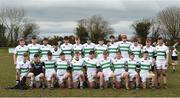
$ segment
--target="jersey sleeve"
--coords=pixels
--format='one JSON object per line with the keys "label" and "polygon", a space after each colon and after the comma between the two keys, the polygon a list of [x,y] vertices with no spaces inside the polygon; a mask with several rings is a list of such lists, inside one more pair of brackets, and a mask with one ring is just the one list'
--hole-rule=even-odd
{"label": "jersey sleeve", "polygon": [[17,63],[16,68],[16,69],[20,69],[20,67],[21,63]]}
{"label": "jersey sleeve", "polygon": [[15,48],[13,53],[16,54],[17,54],[17,47]]}

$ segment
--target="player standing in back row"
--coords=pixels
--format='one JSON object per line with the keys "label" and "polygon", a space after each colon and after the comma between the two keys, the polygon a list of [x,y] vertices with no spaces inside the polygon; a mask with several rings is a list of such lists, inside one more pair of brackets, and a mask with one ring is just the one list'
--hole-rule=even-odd
{"label": "player standing in back row", "polygon": [[160,77],[162,73],[163,79],[163,88],[167,88],[167,74],[168,60],[169,50],[167,46],[165,45],[162,37],[159,37],[158,39],[158,43],[156,47],[155,46],[156,57],[157,55],[156,60],[157,75],[157,87],[160,88]]}
{"label": "player standing in back row", "polygon": [[129,53],[129,49],[131,44],[131,42],[127,41],[127,36],[126,35],[122,35],[121,39],[122,37],[122,41],[117,42],[117,43],[119,47],[120,52],[121,51],[122,56],[124,59],[128,59],[129,58],[129,54],[127,53]]}

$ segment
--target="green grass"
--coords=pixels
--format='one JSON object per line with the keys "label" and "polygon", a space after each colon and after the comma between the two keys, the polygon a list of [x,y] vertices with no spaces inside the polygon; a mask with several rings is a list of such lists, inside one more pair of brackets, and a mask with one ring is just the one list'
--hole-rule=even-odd
{"label": "green grass", "polygon": [[149,96],[149,97],[154,96],[159,97],[163,96],[170,97],[180,96],[180,73],[180,69],[178,65],[177,67],[177,71],[176,73],[172,73],[171,68],[172,70],[171,66],[169,67],[168,74],[168,89],[154,89],[156,90],[148,89],[140,89],[139,91],[131,90],[128,91],[123,89],[118,90],[108,89],[101,90],[99,89],[86,89],[82,90],[78,89],[53,89],[55,90],[43,89],[23,90],[8,90],[4,89],[5,87],[15,85],[15,65],[13,65],[12,54],[9,54],[7,49],[3,48],[4,49],[0,48],[0,95],[1,97],[12,96],[17,96],[15,97],[21,96],[25,96],[23,97],[30,96],[36,97],[41,96],[47,97],[54,96],[54,97],[57,96],[75,97],[79,96],[83,97],[94,96],[98,97],[99,96],[104,97],[104,96],[108,97],[127,96]]}

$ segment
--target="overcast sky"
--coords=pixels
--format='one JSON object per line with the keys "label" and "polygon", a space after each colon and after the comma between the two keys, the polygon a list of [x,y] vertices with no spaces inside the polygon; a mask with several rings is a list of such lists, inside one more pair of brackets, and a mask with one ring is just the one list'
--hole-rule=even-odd
{"label": "overcast sky", "polygon": [[40,27],[40,35],[43,36],[48,36],[53,34],[56,35],[69,35],[74,33],[77,21],[78,20],[89,17],[95,15],[99,15],[103,17],[109,22],[111,26],[114,30],[116,34],[125,33],[126,33],[131,36],[133,31],[131,27],[130,27],[133,22],[133,21],[144,18],[151,18],[155,16],[161,10],[167,7],[174,6],[180,6],[180,0],[0,0],[0,8],[21,8],[25,9],[26,13],[29,18],[37,23]]}

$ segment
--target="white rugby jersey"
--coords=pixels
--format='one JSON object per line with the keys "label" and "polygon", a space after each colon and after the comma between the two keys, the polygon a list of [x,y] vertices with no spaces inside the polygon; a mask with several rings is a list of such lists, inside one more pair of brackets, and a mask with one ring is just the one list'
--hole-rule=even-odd
{"label": "white rugby jersey", "polygon": [[66,59],[71,60],[72,58],[72,54],[73,48],[72,44],[68,43],[67,46],[65,43],[60,46],[61,52],[63,52],[65,54],[66,58]]}
{"label": "white rugby jersey", "polygon": [[133,59],[135,60],[129,59],[127,60],[128,68],[129,73],[130,72],[134,72],[137,64],[138,63],[137,60]]}
{"label": "white rugby jersey", "polygon": [[152,60],[150,59],[146,59],[145,61],[145,58],[141,58],[139,62],[140,64],[141,73],[142,72],[149,72],[149,71],[151,68],[152,64]]}
{"label": "white rugby jersey", "polygon": [[51,51],[52,48],[51,45],[47,44],[48,45],[41,45],[40,48],[41,56],[43,57],[41,57],[43,60],[47,58],[47,54],[50,50]]}
{"label": "white rugby jersey", "polygon": [[98,60],[94,58],[92,59],[88,57],[87,57],[85,58],[84,59],[84,64],[87,68],[87,71],[96,71],[97,61]]}
{"label": "white rugby jersey", "polygon": [[167,46],[163,45],[159,46],[161,45],[157,45],[155,48],[156,56],[156,60],[166,60],[166,56],[169,52],[169,50]]}
{"label": "white rugby jersey", "polygon": [[28,47],[26,45],[22,46],[19,45],[15,48],[14,53],[16,56],[17,57],[16,60],[17,63],[23,61],[23,54],[27,52],[28,52]]}
{"label": "white rugby jersey", "polygon": [[55,69],[56,60],[52,59],[50,60],[47,58],[43,61],[45,66],[44,65],[45,69],[45,70],[54,69]]}
{"label": "white rugby jersey", "polygon": [[124,63],[125,65],[126,60],[122,58],[120,59],[114,58],[116,59],[112,59],[112,64],[114,68],[114,71],[121,71],[119,72],[125,71],[124,68],[125,68]]}
{"label": "white rugby jersey", "polygon": [[130,52],[131,50],[132,54],[133,52],[135,57],[134,58],[135,60],[139,60],[141,53],[141,46],[139,45],[135,46],[133,43],[130,47]]}
{"label": "white rugby jersey", "polygon": [[69,62],[67,60],[63,60],[59,58],[59,60],[58,58],[56,62],[57,72],[61,71],[65,71],[69,65]]}
{"label": "white rugby jersey", "polygon": [[109,55],[111,58],[115,58],[116,53],[118,50],[119,49],[118,44],[114,43],[113,44],[111,43],[108,44],[108,49]]}
{"label": "white rugby jersey", "polygon": [[82,58],[82,56],[83,45],[82,44],[76,45],[78,44],[74,44],[73,47],[73,52],[76,53],[74,52],[79,51],[81,55]]}
{"label": "white rugby jersey", "polygon": [[149,46],[148,48],[148,46],[144,46],[142,50],[142,52],[148,51],[148,56],[149,54],[150,59],[152,59],[154,54],[155,48],[153,46]]}
{"label": "white rugby jersey", "polygon": [[112,61],[110,57],[107,57],[107,59],[104,59],[104,57],[101,57],[98,61],[97,67],[98,66],[100,66],[103,72],[107,71],[111,71],[112,63]]}
{"label": "white rugby jersey", "polygon": [[20,69],[20,74],[27,74],[29,71],[31,67],[30,61],[26,60],[28,61],[23,61],[25,60],[18,62],[16,68],[19,69]]}
{"label": "white rugby jersey", "polygon": [[103,53],[106,49],[107,51],[107,45],[103,44],[104,45],[97,44],[99,45],[96,45],[95,49],[97,57],[97,59],[101,58],[103,55]]}
{"label": "white rugby jersey", "polygon": [[58,59],[60,56],[61,51],[60,48],[56,48],[58,49],[56,51],[53,47],[51,50],[52,54],[52,58],[54,59]]}
{"label": "white rugby jersey", "polygon": [[34,57],[34,54],[36,54],[40,52],[40,45],[38,44],[30,44],[26,47],[28,47],[28,50],[30,55],[30,59],[31,61]]}
{"label": "white rugby jersey", "polygon": [[87,44],[89,43],[85,43],[83,46],[83,50],[85,58],[86,57],[88,57],[90,51],[94,51],[95,47],[95,44],[93,43]]}
{"label": "white rugby jersey", "polygon": [[125,41],[127,42],[120,41],[116,43],[119,45],[119,50],[120,50],[123,57],[124,58],[129,58],[129,54],[128,54],[130,46],[131,46],[131,42]]}
{"label": "white rugby jersey", "polygon": [[84,60],[82,59],[76,60],[74,57],[71,61],[71,65],[73,69],[73,71],[80,71],[81,69],[84,65]]}

